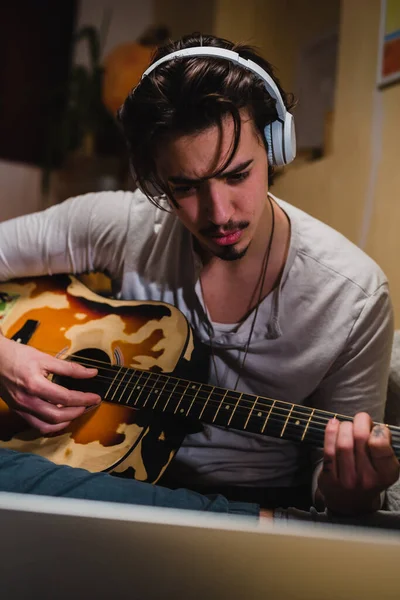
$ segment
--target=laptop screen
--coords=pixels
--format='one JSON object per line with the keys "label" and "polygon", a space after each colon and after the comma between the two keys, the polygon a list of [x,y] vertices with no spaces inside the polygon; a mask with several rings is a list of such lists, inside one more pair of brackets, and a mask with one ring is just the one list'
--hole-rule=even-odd
{"label": "laptop screen", "polygon": [[156,599],[160,598],[243,599],[351,599],[375,600],[399,597],[400,540],[398,534],[343,527],[300,523],[260,523],[252,518],[70,499],[0,493],[0,527],[2,543],[0,570],[2,597],[6,600],[20,600],[29,598],[67,600],[74,598],[113,599]]}

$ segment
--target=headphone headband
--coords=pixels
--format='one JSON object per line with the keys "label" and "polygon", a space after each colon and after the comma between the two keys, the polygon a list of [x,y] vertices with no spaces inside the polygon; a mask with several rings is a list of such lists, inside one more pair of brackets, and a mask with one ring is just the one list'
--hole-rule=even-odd
{"label": "headphone headband", "polygon": [[258,78],[262,80],[268,92],[276,101],[276,108],[279,119],[283,121],[287,112],[280,93],[275,83],[269,74],[256,63],[248,59],[242,58],[238,53],[231,50],[210,46],[201,46],[197,47],[191,47],[173,52],[161,58],[151,65],[147,69],[143,74],[141,80],[148,75],[161,64],[175,58],[185,57],[210,56],[218,58],[222,58],[240,65],[255,74]]}

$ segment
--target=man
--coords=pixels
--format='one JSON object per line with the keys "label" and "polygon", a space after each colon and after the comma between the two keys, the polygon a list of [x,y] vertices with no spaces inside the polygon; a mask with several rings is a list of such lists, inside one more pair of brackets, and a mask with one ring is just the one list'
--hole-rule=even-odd
{"label": "man", "polygon": [[[294,158],[294,139],[290,114],[291,100],[281,89],[269,64],[248,48],[209,36],[193,35],[158,50],[152,67],[126,100],[119,115],[127,141],[135,177],[144,193],[106,193],[76,198],[38,214],[11,221],[1,226],[0,279],[60,272],[104,271],[110,274],[119,298],[159,300],[174,304],[185,314],[199,339],[209,348],[211,360],[209,380],[212,384],[355,417],[353,423],[330,420],[326,428],[323,469],[320,455],[285,440],[209,426],[187,437],[165,478],[165,485],[189,487],[204,492],[225,492],[230,498],[256,501],[267,508],[309,504],[310,473],[313,469],[313,499],[339,514],[360,514],[379,509],[382,492],[398,478],[399,468],[386,427],[371,425],[383,417],[393,325],[387,279],[373,261],[335,231],[270,194],[274,164],[284,164]],[[89,378],[96,372],[60,361],[3,338],[0,342],[2,392],[8,404],[43,432],[55,432],[100,400],[96,395],[68,391],[45,379],[49,372]],[[170,57],[174,51],[196,47],[195,55]]]}

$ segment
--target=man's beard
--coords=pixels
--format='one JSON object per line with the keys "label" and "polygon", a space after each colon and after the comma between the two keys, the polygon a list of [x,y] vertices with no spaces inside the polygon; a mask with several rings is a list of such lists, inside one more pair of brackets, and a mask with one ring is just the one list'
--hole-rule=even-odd
{"label": "man's beard", "polygon": [[226,261],[233,261],[238,260],[244,257],[248,250],[249,246],[248,244],[244,249],[240,250],[236,249],[234,245],[230,246],[223,247],[218,250],[212,250],[213,254],[219,258]]}

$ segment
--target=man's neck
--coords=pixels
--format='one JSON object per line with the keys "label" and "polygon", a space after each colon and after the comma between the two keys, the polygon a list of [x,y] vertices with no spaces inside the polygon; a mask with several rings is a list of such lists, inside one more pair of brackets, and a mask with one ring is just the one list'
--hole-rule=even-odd
{"label": "man's neck", "polygon": [[264,225],[255,236],[245,256],[235,261],[226,261],[214,256],[204,259],[202,256],[204,266],[201,273],[201,280],[204,299],[212,319],[221,322],[232,323],[240,321],[258,303],[259,299],[265,298],[279,283],[286,262],[290,240],[290,223],[288,217],[280,207],[274,203],[275,226],[271,245],[271,249],[262,290],[260,288],[271,229],[271,223],[268,228]]}

